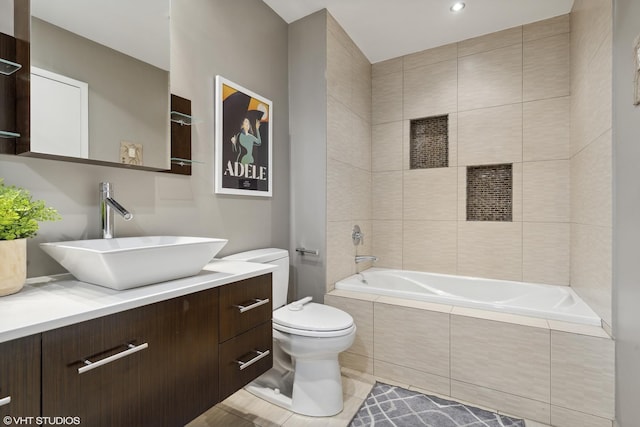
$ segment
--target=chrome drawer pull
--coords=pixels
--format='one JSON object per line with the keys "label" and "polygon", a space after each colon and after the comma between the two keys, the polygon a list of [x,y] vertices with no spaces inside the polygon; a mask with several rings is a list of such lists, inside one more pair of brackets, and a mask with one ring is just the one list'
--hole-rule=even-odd
{"label": "chrome drawer pull", "polygon": [[7,397],[0,399],[0,407],[9,404],[11,401],[11,396],[7,396]]}
{"label": "chrome drawer pull", "polygon": [[91,370],[107,364],[145,349],[148,348],[148,343],[144,343],[137,346],[129,343],[127,345],[128,349],[121,352],[105,358],[95,362],[86,359],[84,360],[85,366],[78,368],[78,374],[81,374]]}
{"label": "chrome drawer pull", "polygon": [[236,360],[236,363],[238,363],[240,371],[250,366],[263,358],[268,356],[270,354],[270,350],[265,350],[267,351],[262,352],[258,350],[254,350],[255,353],[257,353],[257,356],[246,362],[243,362],[239,360]]}
{"label": "chrome drawer pull", "polygon": [[240,313],[243,313],[250,310],[265,304],[269,303],[270,300],[268,298],[264,299],[257,299],[257,298],[253,300],[257,302],[247,306],[239,305],[232,305],[235,307],[239,309]]}

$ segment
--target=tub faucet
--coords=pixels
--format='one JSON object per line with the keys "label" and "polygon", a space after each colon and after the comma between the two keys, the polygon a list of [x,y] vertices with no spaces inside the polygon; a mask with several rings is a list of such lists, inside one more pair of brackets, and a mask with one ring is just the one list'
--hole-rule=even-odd
{"label": "tub faucet", "polygon": [[377,261],[377,257],[376,256],[362,255],[357,255],[355,258],[355,263],[357,264],[368,261],[375,262]]}
{"label": "tub faucet", "polygon": [[132,219],[133,215],[117,202],[113,197],[112,188],[110,182],[103,182],[99,184],[100,196],[100,214],[101,222],[102,238],[107,239],[115,237],[114,215],[113,211],[117,212],[120,215],[127,221]]}

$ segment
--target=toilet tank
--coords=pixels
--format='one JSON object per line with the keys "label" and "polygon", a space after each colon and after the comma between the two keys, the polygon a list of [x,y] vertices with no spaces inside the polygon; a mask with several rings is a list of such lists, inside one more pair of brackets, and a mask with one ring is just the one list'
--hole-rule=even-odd
{"label": "toilet tank", "polygon": [[287,303],[287,297],[289,278],[289,255],[287,250],[275,248],[266,248],[264,249],[258,249],[239,253],[222,258],[222,259],[240,261],[259,263],[272,264],[277,265],[277,269],[273,271],[272,298],[273,311]]}

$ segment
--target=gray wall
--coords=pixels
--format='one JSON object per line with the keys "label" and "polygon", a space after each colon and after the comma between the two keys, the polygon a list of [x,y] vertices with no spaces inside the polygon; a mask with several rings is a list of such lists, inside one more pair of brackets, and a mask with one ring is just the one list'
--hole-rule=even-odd
{"label": "gray wall", "polygon": [[14,23],[12,18],[13,14],[13,0],[0,0],[0,33],[2,33],[13,36],[14,28]]}
{"label": "gray wall", "polygon": [[[64,271],[38,248],[38,242],[91,238],[99,236],[98,206],[98,183],[110,180],[114,185],[116,199],[135,214],[135,218],[128,223],[116,218],[116,229],[119,236],[165,234],[225,237],[230,241],[220,255],[261,247],[273,246],[287,248],[289,244],[289,180],[287,24],[260,0],[173,0],[172,5],[172,65],[171,84],[173,93],[192,100],[192,113],[200,120],[192,129],[193,158],[204,163],[194,166],[191,177],[2,155],[0,159],[0,175],[6,183],[26,187],[36,197],[57,208],[63,217],[62,221],[42,224],[39,235],[28,242],[28,277]],[[213,82],[217,73],[273,101],[274,118],[273,143],[274,190],[272,198],[225,196],[213,194],[214,113]]]}
{"label": "gray wall", "polygon": [[640,171],[638,167],[640,160],[640,106],[633,106],[633,43],[640,34],[638,23],[640,13],[640,3],[636,0],[614,0],[613,44],[614,136],[614,212],[613,235],[614,328],[616,339],[616,417],[620,427],[635,427],[640,419],[640,407],[637,400],[640,393],[640,270],[638,243],[640,239],[640,189]]}
{"label": "gray wall", "polygon": [[293,277],[297,292],[295,297],[300,298],[311,295],[316,302],[322,302],[325,291],[326,263],[326,205],[327,95],[327,86],[325,76],[327,43],[326,28],[326,11],[321,11],[290,24],[289,30],[289,58],[290,90],[291,186],[291,230],[292,234],[291,247],[302,246],[320,251],[320,256],[301,256],[292,252]]}

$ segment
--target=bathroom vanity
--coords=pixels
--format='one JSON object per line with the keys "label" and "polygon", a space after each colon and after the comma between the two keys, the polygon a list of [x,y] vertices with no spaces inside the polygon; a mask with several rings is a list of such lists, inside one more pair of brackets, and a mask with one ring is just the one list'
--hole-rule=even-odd
{"label": "bathroom vanity", "polygon": [[0,417],[48,417],[55,423],[54,417],[79,417],[82,425],[103,426],[182,426],[272,367],[271,286],[271,265],[215,260],[196,276],[123,291],[117,291],[76,281],[72,276],[30,279],[21,293],[0,299]]}

